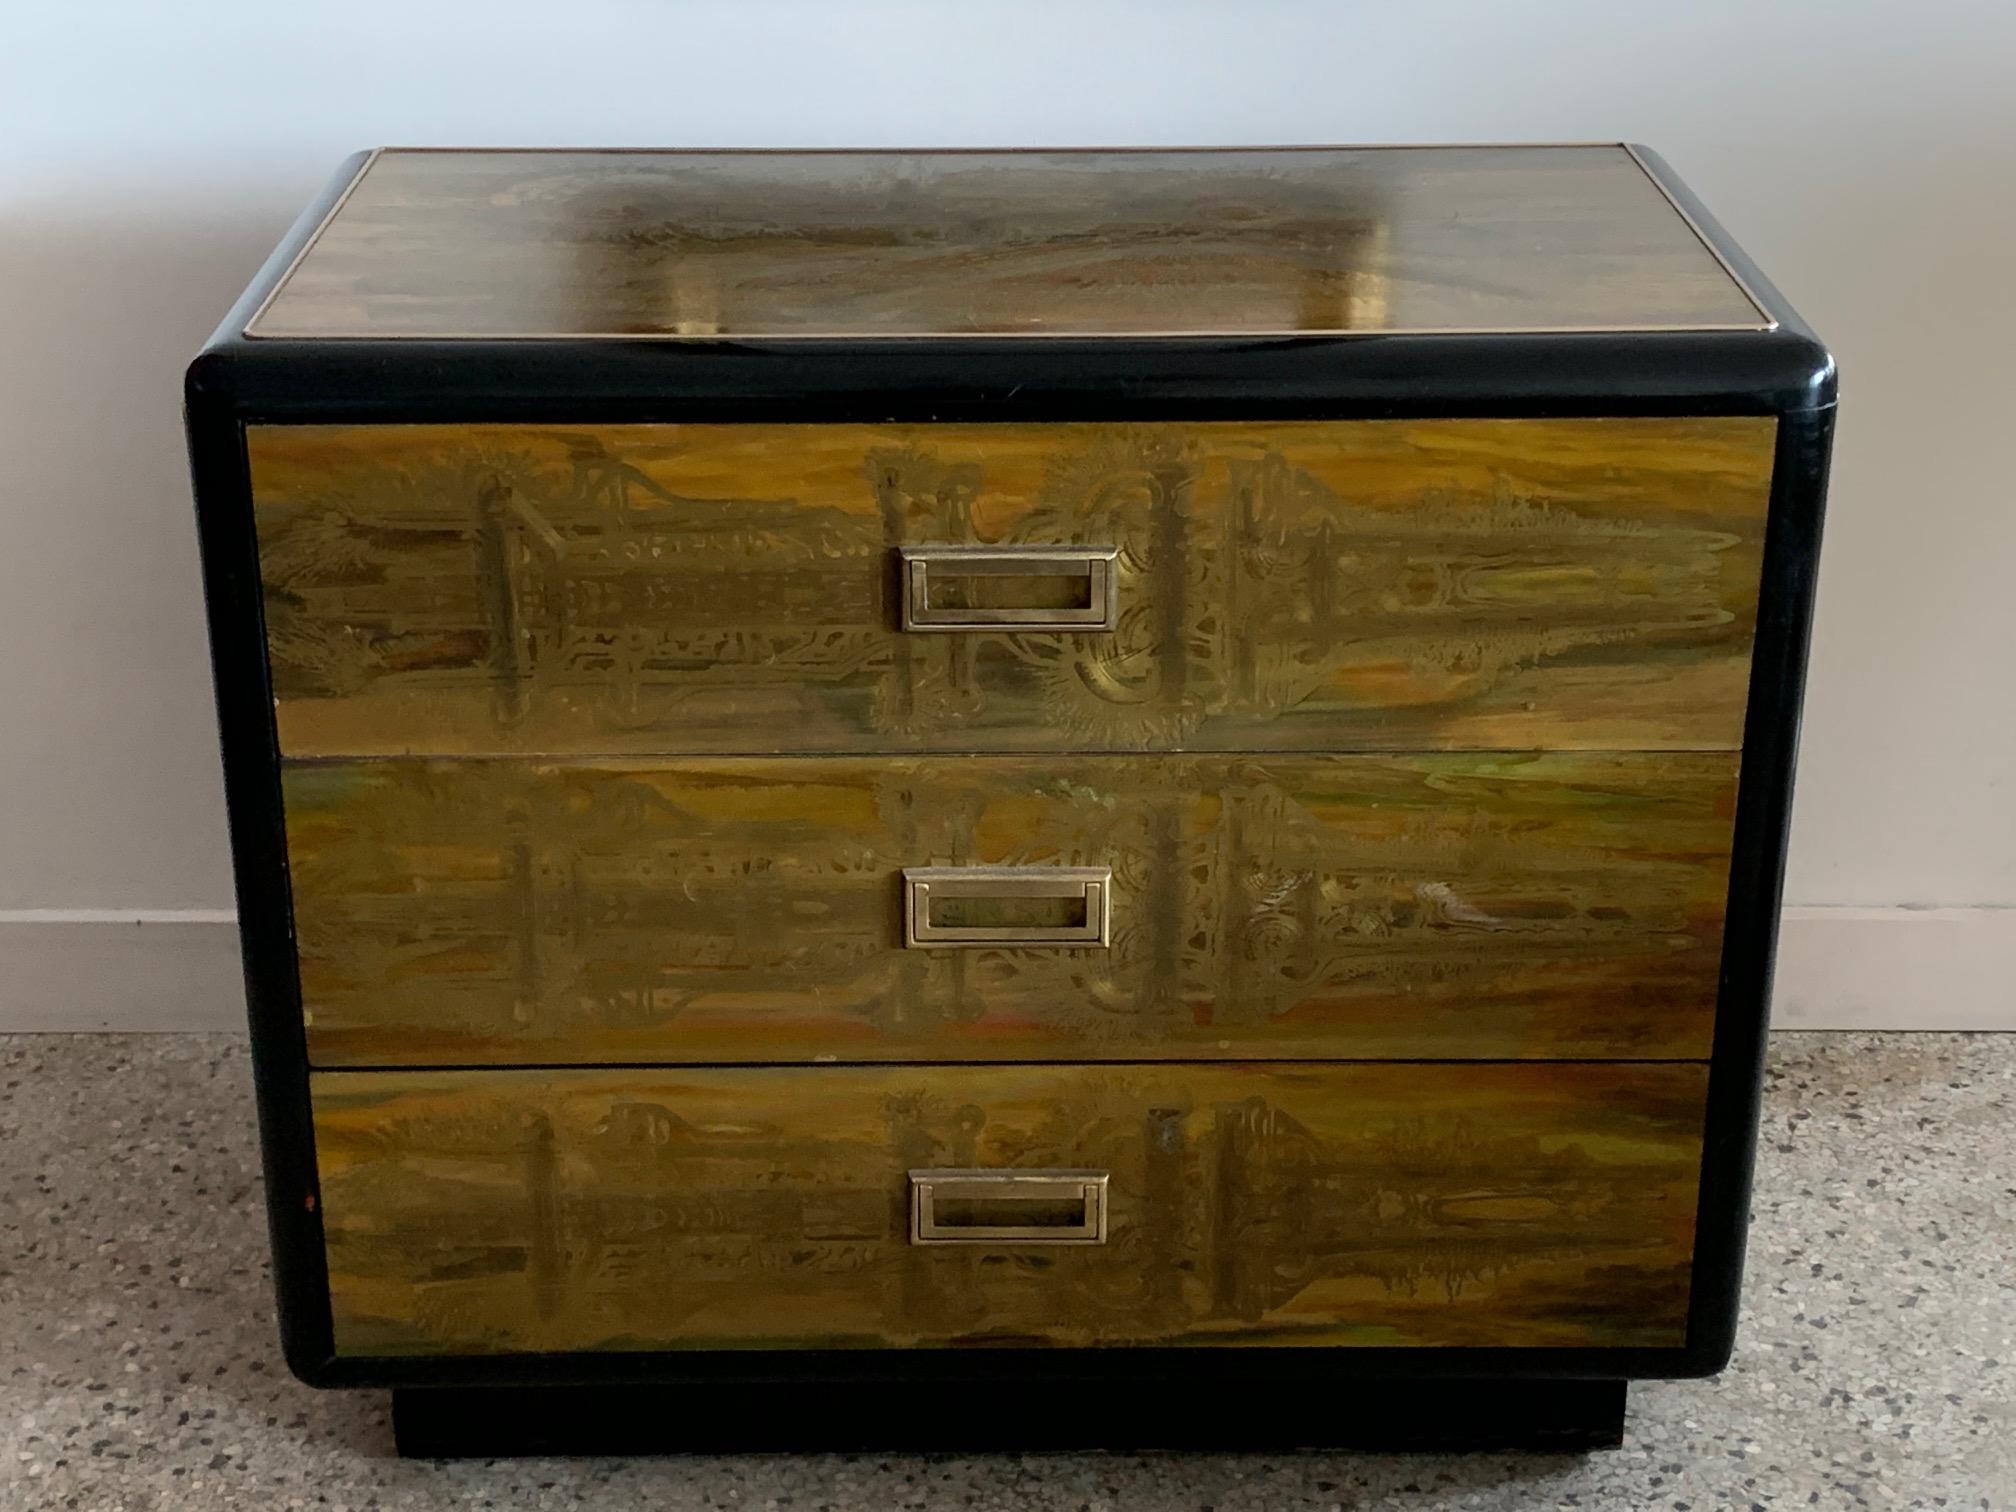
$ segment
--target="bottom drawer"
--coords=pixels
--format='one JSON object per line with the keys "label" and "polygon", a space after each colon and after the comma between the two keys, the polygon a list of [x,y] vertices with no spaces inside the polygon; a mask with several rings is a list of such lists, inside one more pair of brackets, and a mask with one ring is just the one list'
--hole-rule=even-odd
{"label": "bottom drawer", "polygon": [[[753,1347],[856,1348],[976,1344],[1158,1344],[1679,1347],[1685,1338],[1707,1066],[1446,1063],[333,1072],[311,1079],[336,1346],[339,1356]],[[954,1242],[919,1242],[911,1171],[1060,1172],[1052,1183],[984,1185],[936,1174],[926,1229]]]}

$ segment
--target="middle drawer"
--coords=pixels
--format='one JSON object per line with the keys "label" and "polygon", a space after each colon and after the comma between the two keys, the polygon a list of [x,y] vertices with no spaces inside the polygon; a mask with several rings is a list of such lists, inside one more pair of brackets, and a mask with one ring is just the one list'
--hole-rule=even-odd
{"label": "middle drawer", "polygon": [[[284,772],[288,843],[310,1059],[319,1066],[1214,1058],[1701,1058],[1710,1051],[1738,761],[1735,753],[1446,755],[744,758],[668,762],[396,759],[293,763]],[[990,931],[1043,943],[975,944]]]}

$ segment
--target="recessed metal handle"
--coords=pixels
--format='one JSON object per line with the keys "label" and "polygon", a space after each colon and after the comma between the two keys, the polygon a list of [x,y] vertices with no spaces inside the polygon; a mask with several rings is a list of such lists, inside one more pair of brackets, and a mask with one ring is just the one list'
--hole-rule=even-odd
{"label": "recessed metal handle", "polygon": [[910,948],[967,948],[1041,946],[1079,948],[1106,948],[1110,945],[1111,869],[1107,867],[1021,866],[909,867],[903,871],[905,947]]}
{"label": "recessed metal handle", "polygon": [[938,632],[1013,630],[1098,632],[1113,630],[1117,623],[1117,547],[948,545],[899,548],[902,579],[901,627],[907,631]]}
{"label": "recessed metal handle", "polygon": [[912,1244],[1102,1244],[1106,1242],[1108,1172],[1096,1170],[953,1169],[914,1169],[909,1172]]}

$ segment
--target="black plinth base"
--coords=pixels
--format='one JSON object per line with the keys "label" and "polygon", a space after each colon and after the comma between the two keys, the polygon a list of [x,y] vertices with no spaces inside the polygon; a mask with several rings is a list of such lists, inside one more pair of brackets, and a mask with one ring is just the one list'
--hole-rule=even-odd
{"label": "black plinth base", "polygon": [[406,1388],[393,1391],[393,1421],[399,1453],[419,1458],[804,1451],[1295,1450],[1465,1451],[1503,1449],[1577,1453],[1621,1444],[1627,1392],[1622,1380],[1385,1381],[1335,1389],[1241,1387],[1220,1393],[1199,1379],[1155,1385],[962,1383],[756,1383],[633,1386]]}

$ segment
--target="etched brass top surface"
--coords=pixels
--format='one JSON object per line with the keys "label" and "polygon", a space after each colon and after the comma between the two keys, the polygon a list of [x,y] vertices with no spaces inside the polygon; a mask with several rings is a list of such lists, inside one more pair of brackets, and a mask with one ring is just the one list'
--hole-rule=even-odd
{"label": "etched brass top surface", "polygon": [[247,329],[253,337],[329,338],[1166,336],[1769,328],[1771,321],[1631,151],[1619,145],[1586,146],[909,152],[752,152],[387,150],[374,155]]}

